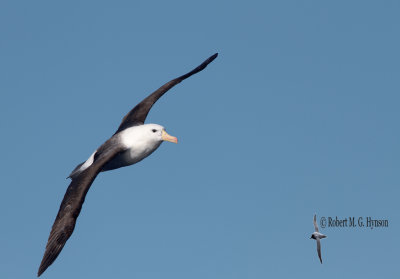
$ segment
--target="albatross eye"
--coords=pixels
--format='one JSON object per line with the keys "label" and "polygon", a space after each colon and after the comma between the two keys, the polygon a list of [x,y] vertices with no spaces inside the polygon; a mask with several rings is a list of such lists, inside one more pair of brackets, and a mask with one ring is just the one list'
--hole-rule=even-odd
{"label": "albatross eye", "polygon": [[156,129],[152,129],[152,131],[154,134],[157,130]]}

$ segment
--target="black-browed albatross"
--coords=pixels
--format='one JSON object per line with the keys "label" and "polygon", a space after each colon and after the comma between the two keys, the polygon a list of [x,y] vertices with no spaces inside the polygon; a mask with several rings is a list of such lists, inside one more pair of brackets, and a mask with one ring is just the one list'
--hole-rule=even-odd
{"label": "black-browed albatross", "polygon": [[322,265],[321,247],[321,239],[326,238],[327,236],[319,232],[319,228],[318,227],[316,218],[316,214],[315,213],[313,220],[314,227],[315,231],[311,236],[310,239],[315,239],[317,243],[317,252],[321,263]]}
{"label": "black-browed albatross", "polygon": [[140,161],[148,156],[158,148],[163,141],[168,141],[177,143],[177,138],[168,135],[162,126],[155,124],[144,124],[146,118],[151,108],[156,101],[172,87],[191,76],[201,71],[218,56],[218,52],[206,60],[196,68],[188,73],[170,81],[159,88],[134,107],[123,119],[118,129],[112,137],[103,144],[91,155],[87,161],[77,166],[68,177],[72,180],[65,194],[50,233],[43,258],[38,271],[38,277],[52,264],[59,254],[72,233],[74,229],[77,218],[79,215],[87,193],[96,176],[101,172],[131,165]]}

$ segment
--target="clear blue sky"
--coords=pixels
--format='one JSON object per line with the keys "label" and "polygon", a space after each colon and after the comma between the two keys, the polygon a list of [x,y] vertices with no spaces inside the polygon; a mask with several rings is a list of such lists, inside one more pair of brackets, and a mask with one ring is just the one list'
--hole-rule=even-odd
{"label": "clear blue sky", "polygon": [[[180,140],[178,144],[164,143],[154,154],[139,164],[99,175],[89,192],[74,233],[55,263],[44,273],[42,278],[238,279],[253,278],[399,278],[398,259],[400,227],[399,185],[400,141],[399,123],[400,89],[400,5],[397,1],[218,1],[170,1],[4,1],[0,2],[0,118],[2,146],[0,204],[0,277],[6,279],[35,278],[51,226],[69,182],[65,178],[76,165],[84,160],[117,129],[121,119],[136,103],[165,82],[190,70],[216,51],[221,54],[207,69],[175,87],[152,108],[147,123],[159,123]],[[369,217],[389,219],[389,228],[321,228],[329,237],[322,242],[323,266],[318,261],[315,241],[308,239],[313,231],[312,217],[315,212],[320,217]]]}

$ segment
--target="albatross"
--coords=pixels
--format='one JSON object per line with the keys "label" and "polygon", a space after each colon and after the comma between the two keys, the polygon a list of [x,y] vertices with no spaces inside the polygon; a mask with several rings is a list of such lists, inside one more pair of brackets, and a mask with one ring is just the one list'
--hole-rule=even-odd
{"label": "albatross", "polygon": [[321,242],[320,240],[327,237],[327,236],[319,232],[319,228],[318,227],[316,218],[316,214],[315,213],[313,220],[313,221],[315,232],[311,235],[310,239],[315,239],[317,243],[317,250],[318,256],[320,260],[320,261],[322,265],[321,247]]}
{"label": "albatross", "polygon": [[68,239],[73,233],[77,219],[79,215],[87,193],[93,182],[100,172],[116,169],[134,164],[142,160],[151,154],[160,146],[163,141],[168,141],[173,143],[177,143],[177,138],[168,134],[163,126],[156,124],[144,124],[145,120],[154,103],[170,89],[182,81],[201,71],[217,57],[219,53],[215,53],[200,65],[188,73],[172,80],[168,82],[152,93],[132,109],[123,119],[119,127],[112,137],[103,144],[90,156],[88,160],[80,164],[73,170],[69,176],[71,182],[65,194],[50,233],[43,258],[38,271],[38,277],[53,263],[60,253]]}

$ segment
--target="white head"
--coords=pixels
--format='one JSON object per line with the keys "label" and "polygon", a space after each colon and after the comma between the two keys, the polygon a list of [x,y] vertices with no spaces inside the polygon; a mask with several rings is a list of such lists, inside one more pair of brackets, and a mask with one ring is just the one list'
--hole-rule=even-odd
{"label": "white head", "polygon": [[149,154],[159,147],[163,141],[169,141],[177,144],[177,138],[172,136],[168,135],[163,127],[159,125],[155,124],[143,124],[145,125],[134,126],[130,128],[124,129],[120,134],[122,142],[127,148],[132,149],[131,152],[144,152]]}
{"label": "white head", "polygon": [[141,131],[142,135],[146,138],[147,141],[155,141],[160,143],[163,141],[169,141],[175,143],[177,143],[177,138],[169,135],[165,130],[166,129],[162,126],[157,124],[145,124],[140,127],[142,127]]}

